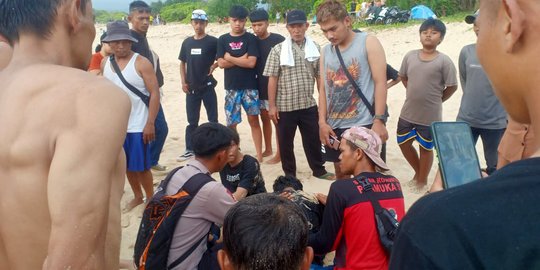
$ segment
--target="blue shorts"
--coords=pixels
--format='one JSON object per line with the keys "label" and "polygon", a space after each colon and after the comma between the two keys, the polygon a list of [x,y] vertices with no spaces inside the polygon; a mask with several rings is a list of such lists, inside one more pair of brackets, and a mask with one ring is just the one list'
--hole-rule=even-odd
{"label": "blue shorts", "polygon": [[149,148],[149,144],[144,144],[143,139],[143,133],[127,133],[127,135],[123,147],[126,154],[127,171],[134,172],[141,172],[147,170],[151,168]]}
{"label": "blue shorts", "polygon": [[419,144],[423,148],[428,151],[432,151],[434,147],[430,127],[428,126],[420,125],[411,123],[403,119],[399,118],[397,132],[397,141],[399,145],[400,145],[410,140],[415,139]]}
{"label": "blue shorts", "polygon": [[259,115],[260,113],[259,97],[258,90],[254,89],[247,89],[243,90],[226,90],[225,103],[225,110],[226,116],[227,126],[238,124],[241,122],[241,106],[243,107],[247,115]]}

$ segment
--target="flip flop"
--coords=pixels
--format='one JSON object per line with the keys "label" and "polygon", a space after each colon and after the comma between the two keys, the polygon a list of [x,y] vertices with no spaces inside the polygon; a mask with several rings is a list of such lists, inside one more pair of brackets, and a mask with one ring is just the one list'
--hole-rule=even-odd
{"label": "flip flop", "polygon": [[324,180],[328,180],[333,181],[331,180],[336,180],[336,177],[334,173],[328,172],[324,174],[319,176],[315,176],[316,178]]}

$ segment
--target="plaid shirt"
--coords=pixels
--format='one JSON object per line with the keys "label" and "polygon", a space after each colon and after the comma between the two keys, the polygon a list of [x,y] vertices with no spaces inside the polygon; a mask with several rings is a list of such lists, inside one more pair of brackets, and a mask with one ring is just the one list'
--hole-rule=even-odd
{"label": "plaid shirt", "polygon": [[[313,96],[315,79],[319,76],[319,58],[316,61],[310,62],[305,59],[304,44],[300,46],[293,41],[293,51],[295,66],[293,67],[280,65],[280,58],[282,43],[276,45],[271,51],[267,59],[267,62],[263,74],[265,76],[274,76],[278,77],[278,81],[276,97],[276,105],[279,111],[288,112],[310,108],[317,105]],[[317,47],[320,51],[320,46],[316,44]]]}

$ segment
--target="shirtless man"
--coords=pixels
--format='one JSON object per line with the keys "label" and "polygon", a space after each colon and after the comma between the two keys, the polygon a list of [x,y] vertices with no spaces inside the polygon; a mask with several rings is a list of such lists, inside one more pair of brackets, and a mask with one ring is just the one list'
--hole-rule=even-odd
{"label": "shirtless man", "polygon": [[0,148],[0,268],[14,270],[25,269],[118,269],[120,237],[120,202],[125,178],[125,161],[122,148],[131,102],[122,91],[104,78],[99,78],[85,71],[89,64],[95,32],[91,0],[64,0],[60,1],[26,0],[2,0],[0,4],[0,32],[13,46],[13,57],[8,66],[0,72],[0,137],[2,141]]}
{"label": "shirtless man", "polygon": [[1,70],[5,67],[6,67],[10,60],[12,55],[12,49],[8,42],[4,37],[0,35],[0,70]]}

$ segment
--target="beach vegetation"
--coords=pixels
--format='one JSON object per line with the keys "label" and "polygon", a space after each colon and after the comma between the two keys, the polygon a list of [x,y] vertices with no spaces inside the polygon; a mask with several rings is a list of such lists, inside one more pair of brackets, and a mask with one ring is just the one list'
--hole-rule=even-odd
{"label": "beach vegetation", "polygon": [[101,10],[94,10],[95,22],[100,23],[105,23],[117,20],[121,20],[122,18],[127,17],[127,13],[123,12],[112,12]]}

